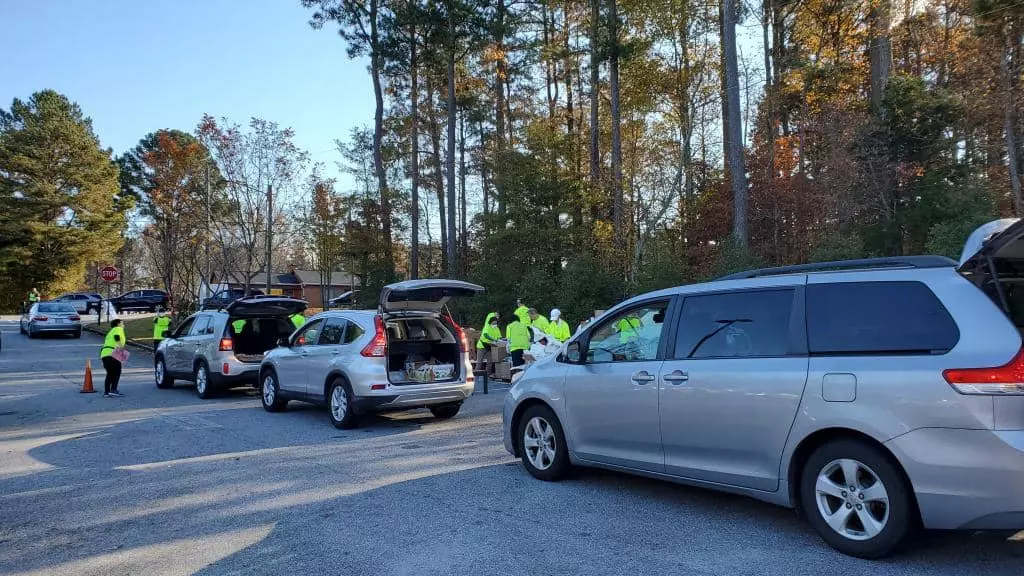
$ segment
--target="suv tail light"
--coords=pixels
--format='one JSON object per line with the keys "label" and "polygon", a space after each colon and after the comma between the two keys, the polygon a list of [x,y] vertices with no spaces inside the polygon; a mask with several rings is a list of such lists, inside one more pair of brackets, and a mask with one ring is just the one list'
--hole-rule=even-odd
{"label": "suv tail light", "polygon": [[233,351],[233,339],[229,337],[225,337],[220,340],[219,347],[219,351]]}
{"label": "suv tail light", "polygon": [[989,368],[955,369],[944,370],[943,375],[947,382],[957,391],[962,394],[975,395],[1024,395],[1024,347],[1010,362],[1002,366]]}
{"label": "suv tail light", "polygon": [[69,317],[69,320],[74,321],[80,321],[81,319],[79,315],[73,315]]}
{"label": "suv tail light", "polygon": [[387,353],[387,337],[382,317],[378,314],[375,318],[375,333],[373,339],[361,350],[361,355],[365,357],[386,357]]}
{"label": "suv tail light", "polygon": [[42,315],[37,315],[32,318],[33,321],[37,321],[44,322],[49,320],[48,316]]}

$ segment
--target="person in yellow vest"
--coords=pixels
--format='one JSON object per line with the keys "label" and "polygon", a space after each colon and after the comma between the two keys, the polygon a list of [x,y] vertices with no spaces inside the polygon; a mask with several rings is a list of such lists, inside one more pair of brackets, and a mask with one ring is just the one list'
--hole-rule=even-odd
{"label": "person in yellow vest", "polygon": [[530,348],[531,342],[531,338],[530,331],[527,325],[520,321],[519,317],[514,315],[513,320],[506,328],[506,337],[509,343],[509,349],[513,367],[524,365],[524,352]]}
{"label": "person in yellow vest", "polygon": [[27,312],[31,306],[39,302],[40,298],[40,294],[37,288],[33,287],[31,291],[29,292],[27,297],[28,299],[27,304],[24,305],[24,311]]}
{"label": "person in yellow vest", "polygon": [[296,329],[301,328],[305,323],[305,316],[301,313],[296,313],[288,317]]}
{"label": "person in yellow vest", "polygon": [[548,324],[549,329],[547,331],[560,342],[566,342],[571,336],[571,331],[569,325],[561,317],[561,313],[559,309],[556,308],[551,310],[550,316],[550,320]]}
{"label": "person in yellow vest", "polygon": [[157,307],[157,315],[154,319],[153,324],[153,331],[154,351],[158,348],[170,327],[171,322],[170,318],[166,315],[162,307]]}
{"label": "person in yellow vest", "polygon": [[523,304],[521,299],[517,299],[517,307],[514,312],[514,316],[518,318],[520,322],[526,326],[529,326],[531,318],[530,319],[529,311],[530,309]]}
{"label": "person in yellow vest", "polygon": [[126,338],[121,319],[113,319],[111,323],[111,327],[105,336],[103,346],[100,353],[101,362],[106,372],[104,383],[104,397],[119,397],[123,395],[117,390],[122,370],[122,363],[112,356],[116,348],[125,348]]}
{"label": "person in yellow vest", "polygon": [[239,319],[232,321],[231,326],[232,324],[233,333],[236,335],[240,334],[244,328],[246,324],[246,319]]}
{"label": "person in yellow vest", "polygon": [[635,314],[631,314],[618,321],[616,326],[619,334],[619,340],[620,344],[628,343],[639,339],[639,329],[642,325],[641,320]]}
{"label": "person in yellow vest", "polygon": [[491,348],[502,336],[498,323],[500,319],[498,312],[492,312],[487,314],[485,321],[476,345],[477,351],[476,366],[476,370],[482,370],[484,365],[484,361]]}
{"label": "person in yellow vest", "polygon": [[543,332],[548,333],[549,331],[548,321],[545,317],[539,314],[535,308],[530,308],[528,312],[530,320],[529,325]]}

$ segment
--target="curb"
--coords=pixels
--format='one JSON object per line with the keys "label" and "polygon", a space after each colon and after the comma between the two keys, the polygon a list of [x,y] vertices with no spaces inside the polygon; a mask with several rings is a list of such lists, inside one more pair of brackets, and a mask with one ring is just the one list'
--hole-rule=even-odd
{"label": "curb", "polygon": [[[133,340],[127,340],[126,345],[140,350],[151,353],[155,351],[153,346],[149,345]],[[83,326],[83,330],[101,336],[105,336],[105,332],[101,331],[93,325]]]}

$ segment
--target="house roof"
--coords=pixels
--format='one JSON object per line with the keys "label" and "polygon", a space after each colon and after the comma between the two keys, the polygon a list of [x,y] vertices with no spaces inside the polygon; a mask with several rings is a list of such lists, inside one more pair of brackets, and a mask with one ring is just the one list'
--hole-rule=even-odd
{"label": "house roof", "polygon": [[[352,275],[346,271],[332,271],[329,279],[325,278],[325,283],[331,286],[349,286],[351,284],[355,286],[360,286],[359,278]],[[300,270],[296,269],[294,274],[302,284],[317,285],[321,284],[321,272],[313,270]]]}

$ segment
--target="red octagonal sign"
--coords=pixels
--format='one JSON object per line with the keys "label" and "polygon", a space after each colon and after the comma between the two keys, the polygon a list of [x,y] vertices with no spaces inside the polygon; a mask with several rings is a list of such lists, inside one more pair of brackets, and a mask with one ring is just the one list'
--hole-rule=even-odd
{"label": "red octagonal sign", "polygon": [[100,275],[103,281],[108,282],[114,282],[118,280],[120,275],[118,268],[111,266],[106,266],[100,270]]}

